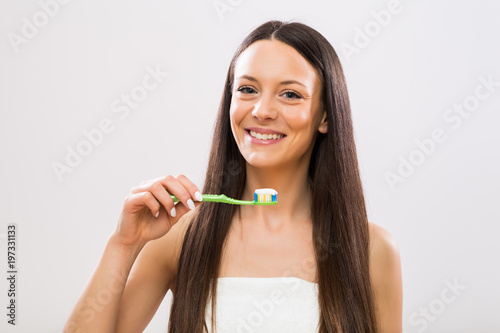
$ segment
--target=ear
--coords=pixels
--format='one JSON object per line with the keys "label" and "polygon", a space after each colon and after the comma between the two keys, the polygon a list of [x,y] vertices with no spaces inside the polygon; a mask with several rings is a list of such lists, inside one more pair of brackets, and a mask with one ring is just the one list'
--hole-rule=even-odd
{"label": "ear", "polygon": [[327,116],[326,109],[323,113],[323,116],[319,126],[318,129],[322,134],[327,133],[327,122],[326,120]]}

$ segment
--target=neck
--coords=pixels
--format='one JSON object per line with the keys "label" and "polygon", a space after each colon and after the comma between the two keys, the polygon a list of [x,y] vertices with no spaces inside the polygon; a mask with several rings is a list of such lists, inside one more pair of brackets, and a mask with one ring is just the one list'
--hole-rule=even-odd
{"label": "neck", "polygon": [[303,162],[296,165],[287,167],[283,166],[271,168],[256,168],[246,163],[246,183],[242,198],[244,200],[253,200],[253,196],[255,189],[262,188],[270,188],[274,189],[278,192],[277,197],[278,204],[271,206],[240,206],[240,211],[242,219],[254,225],[260,226],[270,229],[280,229],[283,227],[292,226],[311,218],[311,204],[312,192],[308,183],[307,176],[309,159],[305,159]]}

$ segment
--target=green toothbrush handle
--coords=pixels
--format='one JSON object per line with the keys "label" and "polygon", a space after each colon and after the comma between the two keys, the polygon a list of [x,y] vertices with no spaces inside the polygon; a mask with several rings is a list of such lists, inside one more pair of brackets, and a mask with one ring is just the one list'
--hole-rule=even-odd
{"label": "green toothbrush handle", "polygon": [[[203,201],[206,202],[216,202],[232,204],[243,205],[274,205],[278,202],[262,202],[246,201],[234,199],[228,197],[223,194],[219,195],[207,194],[202,194]],[[178,202],[179,200],[178,198],[173,195],[170,195],[174,202]]]}
{"label": "green toothbrush handle", "polygon": [[[206,202],[217,202],[233,204],[248,205],[252,205],[255,203],[252,201],[243,201],[230,198],[224,195],[224,194],[220,195],[202,194],[203,201]],[[178,198],[173,195],[170,195],[174,202],[178,202],[179,200]]]}

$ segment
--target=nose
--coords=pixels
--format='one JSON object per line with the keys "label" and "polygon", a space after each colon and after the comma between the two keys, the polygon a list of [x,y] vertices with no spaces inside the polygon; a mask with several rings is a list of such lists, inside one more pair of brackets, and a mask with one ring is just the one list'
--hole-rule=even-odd
{"label": "nose", "polygon": [[273,97],[270,93],[267,97],[264,93],[262,97],[254,107],[252,111],[252,115],[260,120],[263,120],[268,118],[271,119],[275,119],[277,115],[277,111],[276,107],[274,103],[275,102]]}

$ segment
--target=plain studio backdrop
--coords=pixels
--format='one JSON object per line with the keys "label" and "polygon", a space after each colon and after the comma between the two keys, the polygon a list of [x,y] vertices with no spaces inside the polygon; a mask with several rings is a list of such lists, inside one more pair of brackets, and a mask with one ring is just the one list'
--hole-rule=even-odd
{"label": "plain studio backdrop", "polygon": [[[493,256],[500,253],[499,202],[500,47],[498,43],[500,5],[498,1],[294,1],[194,0],[190,1],[0,1],[0,140],[1,148],[0,241],[1,245],[0,332],[60,332],[99,260],[110,233],[115,229],[128,190],[142,181],[169,174],[185,174],[202,189],[213,128],[228,66],[236,47],[250,31],[269,19],[297,21],[313,26],[331,42],[340,57],[348,83],[358,155],[370,221],[385,227],[397,240],[401,253],[403,280],[403,323],[405,332],[491,333],[500,331],[500,268]],[[9,296],[7,243],[8,225],[15,225],[15,297]],[[166,332],[172,295],[169,291],[145,332]],[[8,324],[11,300],[15,301],[15,326]]]}

